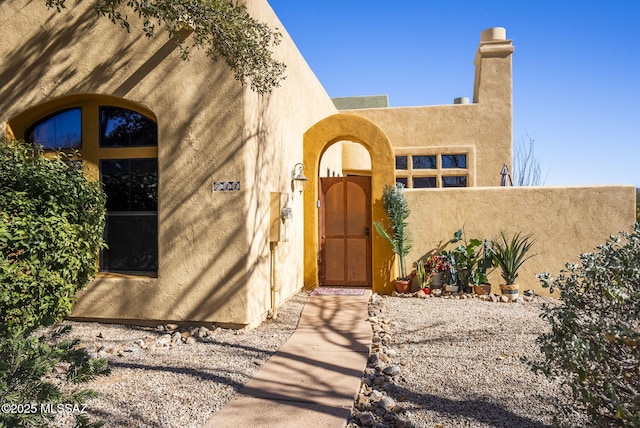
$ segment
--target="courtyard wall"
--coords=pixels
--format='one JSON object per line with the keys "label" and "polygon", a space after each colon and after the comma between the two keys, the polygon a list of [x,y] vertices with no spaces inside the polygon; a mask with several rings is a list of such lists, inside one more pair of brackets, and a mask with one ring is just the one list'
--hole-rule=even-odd
{"label": "courtyard wall", "polygon": [[[413,263],[424,255],[435,252],[451,239],[455,231],[463,227],[467,238],[490,239],[498,236],[503,231],[508,238],[517,232],[532,234],[536,242],[532,250],[536,255],[524,264],[518,279],[521,290],[532,289],[541,294],[548,295],[548,290],[542,290],[536,274],[546,271],[556,276],[567,262],[576,262],[578,254],[594,251],[597,245],[603,244],[611,234],[631,229],[635,219],[635,188],[631,186],[595,186],[588,187],[484,187],[457,189],[407,189],[404,194],[411,208],[411,214],[408,220],[413,237],[413,247],[407,261]],[[489,277],[495,293],[499,293],[500,275],[497,268]]]}

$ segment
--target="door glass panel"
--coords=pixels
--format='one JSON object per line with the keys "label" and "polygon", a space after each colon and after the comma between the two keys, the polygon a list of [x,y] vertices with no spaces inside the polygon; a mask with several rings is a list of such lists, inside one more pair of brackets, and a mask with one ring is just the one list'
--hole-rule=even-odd
{"label": "door glass panel", "polygon": [[137,112],[128,109],[116,107],[100,106],[100,147],[134,147],[157,146],[157,125],[155,121]]}
{"label": "door glass panel", "polygon": [[37,122],[26,130],[25,135],[25,139],[30,142],[41,146],[45,149],[81,149],[81,108],[74,108],[59,112],[42,120]]}

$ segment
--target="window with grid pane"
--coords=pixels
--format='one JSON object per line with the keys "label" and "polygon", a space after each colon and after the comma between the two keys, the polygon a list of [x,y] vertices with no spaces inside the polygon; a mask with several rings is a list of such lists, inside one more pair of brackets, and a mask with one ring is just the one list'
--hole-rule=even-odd
{"label": "window with grid pane", "polygon": [[104,238],[110,247],[102,251],[101,266],[103,271],[128,273],[157,271],[158,263],[157,228],[157,186],[158,182],[157,159],[102,159],[100,163],[101,178],[107,198],[107,218]]}
{"label": "window with grid pane", "polygon": [[466,154],[449,154],[445,155],[442,155],[442,168],[454,168],[467,169],[467,158]]}
{"label": "window with grid pane", "polygon": [[442,179],[442,187],[467,187],[467,177],[465,176],[443,176]]}
{"label": "window with grid pane", "polygon": [[412,157],[412,165],[413,169],[436,169],[436,156],[434,155],[432,156],[414,155]]}
{"label": "window with grid pane", "polygon": [[412,187],[415,188],[433,188],[437,187],[437,182],[436,177],[413,177],[412,180]]}

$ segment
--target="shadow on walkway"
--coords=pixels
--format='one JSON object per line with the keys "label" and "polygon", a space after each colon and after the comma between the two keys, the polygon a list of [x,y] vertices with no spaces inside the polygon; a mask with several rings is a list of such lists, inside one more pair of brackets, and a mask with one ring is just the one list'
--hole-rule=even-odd
{"label": "shadow on walkway", "polygon": [[209,420],[206,426],[210,428],[236,427],[240,426],[284,428],[306,426],[343,428],[346,424],[366,366],[372,337],[371,327],[368,318],[368,304],[370,293],[367,289],[362,295],[312,295],[304,306],[297,329],[285,344],[267,362],[241,390],[239,394]]}

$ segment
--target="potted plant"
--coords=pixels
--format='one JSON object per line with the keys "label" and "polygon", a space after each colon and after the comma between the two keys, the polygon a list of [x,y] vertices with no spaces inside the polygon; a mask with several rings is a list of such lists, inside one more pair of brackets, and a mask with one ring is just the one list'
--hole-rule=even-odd
{"label": "potted plant", "polygon": [[441,255],[432,255],[427,257],[424,262],[426,279],[427,282],[431,288],[441,288],[445,281],[445,275],[449,269],[449,264],[447,258]]}
{"label": "potted plant", "polygon": [[[452,245],[461,241],[463,242],[452,250],[443,252],[443,255],[449,259],[450,266],[450,284],[460,286],[464,292],[471,292],[470,283],[475,284],[486,282],[487,256],[481,257],[483,241],[476,239],[470,239],[468,242],[464,237],[464,229],[460,229],[454,233],[454,237],[448,242]],[[483,267],[478,271],[480,262]]]}
{"label": "potted plant", "polygon": [[509,240],[505,237],[504,233],[500,233],[500,239],[492,239],[492,249],[493,257],[497,265],[501,270],[501,274],[505,283],[500,285],[502,293],[511,301],[516,300],[518,296],[519,287],[516,281],[518,275],[518,271],[525,261],[534,256],[534,254],[527,255],[535,241],[531,235],[523,235],[519,232]]}
{"label": "potted plant", "polygon": [[404,186],[399,182],[394,186],[385,185],[383,196],[383,203],[389,222],[389,231],[381,222],[374,222],[374,226],[377,232],[391,244],[392,251],[398,256],[400,275],[395,284],[397,292],[402,293],[408,292],[410,287],[410,282],[407,276],[405,259],[411,248],[411,244],[407,219],[410,213],[407,202],[404,198],[403,194]]}
{"label": "potted plant", "polygon": [[482,257],[478,259],[476,268],[473,272],[471,276],[470,282],[473,286],[474,293],[480,295],[489,295],[491,292],[491,285],[488,280],[488,270],[495,267],[495,262],[490,244],[487,240],[484,240],[482,253]]}
{"label": "potted plant", "polygon": [[420,258],[415,264],[415,277],[417,281],[417,285],[419,289],[423,289],[428,288],[428,279],[427,272],[424,261]]}

